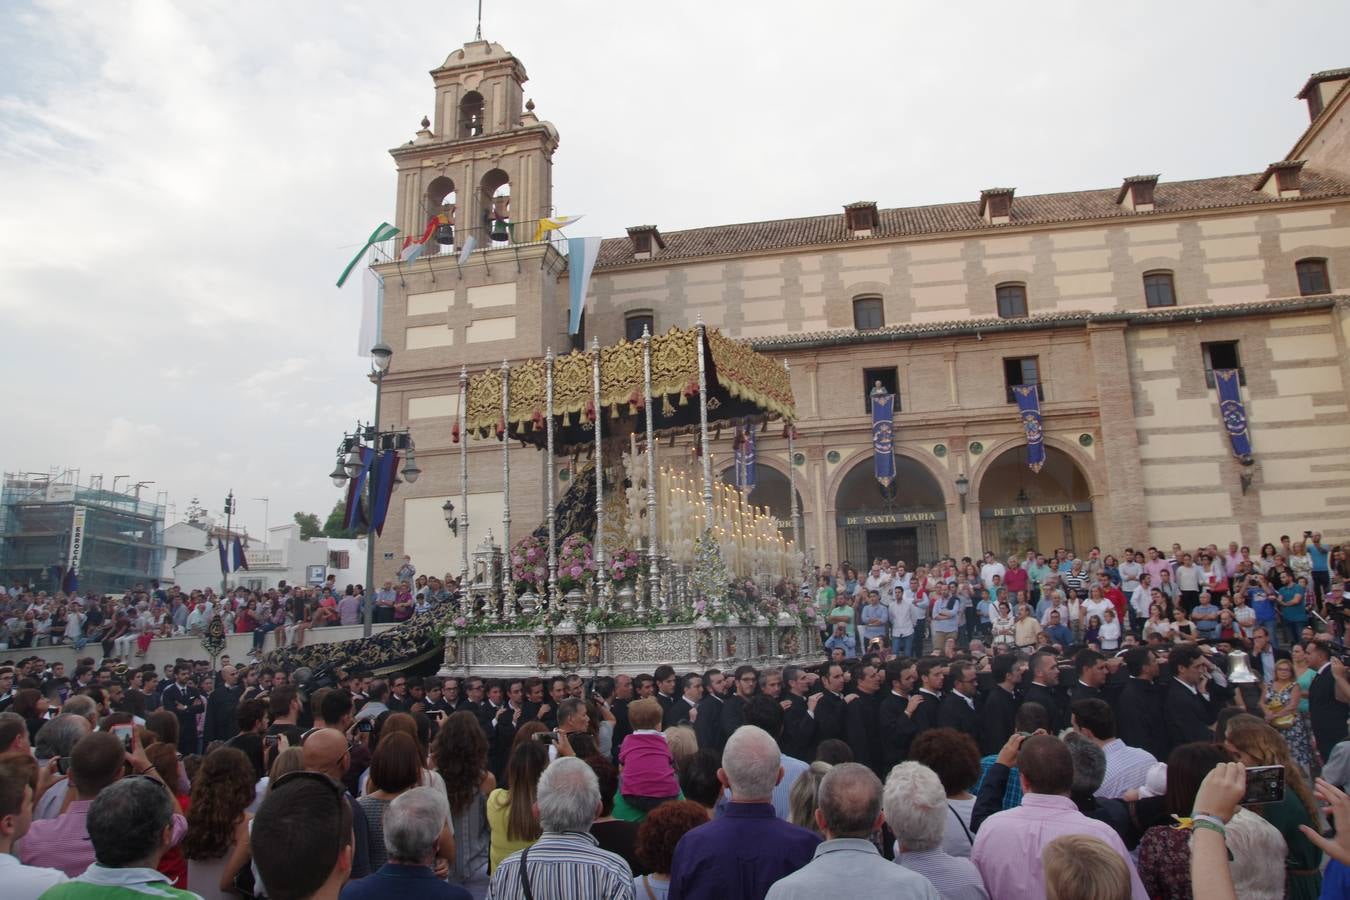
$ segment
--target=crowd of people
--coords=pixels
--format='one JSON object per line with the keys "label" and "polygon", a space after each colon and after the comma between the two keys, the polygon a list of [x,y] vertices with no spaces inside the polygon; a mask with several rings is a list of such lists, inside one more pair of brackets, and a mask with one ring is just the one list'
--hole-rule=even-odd
{"label": "crowd of people", "polygon": [[89,592],[71,595],[0,585],[0,650],[66,645],[80,651],[91,644],[101,647],[103,658],[144,658],[155,638],[204,634],[215,616],[219,616],[225,633],[253,634],[252,656],[261,657],[266,650],[267,636],[272,634],[276,648],[301,647],[309,629],[362,623],[369,603],[373,623],[399,623],[450,599],[459,588],[454,578],[419,575],[406,557],[397,580],[388,580],[368,594],[360,583],[339,588],[334,575],[318,586],[280,585],[266,590],[232,589],[221,595],[211,588],[182,591],[178,586],[161,587],[158,581],[136,587],[117,597]]}
{"label": "crowd of people", "polygon": [[903,899],[1350,897],[1350,827],[1328,829],[1350,819],[1350,689],[1340,612],[1348,597],[1344,555],[1310,532],[1304,542],[1251,557],[1244,548],[1045,555],[908,568],[877,559],[861,578],[848,563],[820,570],[816,598],[828,627],[828,658],[813,663],[625,675],[548,674],[500,679],[274,668],[259,660],[217,666],[184,659],[158,673],[128,652],[89,653],[69,672],[32,652],[0,654],[0,896],[59,900],[131,896],[379,899],[410,894],[444,898],[818,898],[842,890]]}

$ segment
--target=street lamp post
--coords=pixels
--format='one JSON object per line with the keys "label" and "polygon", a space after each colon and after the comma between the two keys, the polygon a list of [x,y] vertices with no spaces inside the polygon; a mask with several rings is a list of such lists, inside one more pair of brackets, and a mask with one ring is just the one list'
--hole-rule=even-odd
{"label": "street lamp post", "polygon": [[[369,377],[376,386],[376,403],[373,423],[365,426],[358,425],[354,431],[345,435],[338,451],[337,463],[330,476],[335,486],[342,487],[349,478],[357,478],[363,468],[362,449],[368,446],[371,452],[370,471],[378,471],[381,459],[385,453],[407,450],[407,456],[402,473],[403,479],[412,484],[422,473],[416,462],[412,437],[408,429],[393,429],[386,431],[380,430],[380,416],[383,379],[389,368],[393,353],[389,346],[381,342],[371,349],[372,369]],[[365,580],[366,592],[363,616],[363,636],[368,637],[372,634],[374,601],[374,571],[376,536],[372,522],[376,497],[372,489],[372,478],[366,477],[364,499],[369,515],[367,522],[367,554]]]}
{"label": "street lamp post", "polygon": [[[227,518],[225,534],[221,541],[231,542],[231,527],[232,517],[236,509],[236,502],[231,488],[224,502],[224,511]],[[228,564],[233,548],[231,543],[225,543],[224,559],[228,562],[222,568],[222,588],[221,595],[222,603],[227,592]]]}

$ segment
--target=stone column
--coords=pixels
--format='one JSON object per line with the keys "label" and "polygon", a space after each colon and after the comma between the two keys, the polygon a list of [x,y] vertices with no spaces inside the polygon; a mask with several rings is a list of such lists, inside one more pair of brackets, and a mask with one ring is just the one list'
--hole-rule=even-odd
{"label": "stone column", "polygon": [[1126,339],[1126,324],[1122,322],[1094,322],[1087,325],[1091,374],[1095,388],[1099,414],[1101,461],[1095,468],[1092,488],[1097,542],[1107,552],[1117,552],[1119,548],[1147,541],[1147,521],[1142,470],[1134,412],[1134,399]]}

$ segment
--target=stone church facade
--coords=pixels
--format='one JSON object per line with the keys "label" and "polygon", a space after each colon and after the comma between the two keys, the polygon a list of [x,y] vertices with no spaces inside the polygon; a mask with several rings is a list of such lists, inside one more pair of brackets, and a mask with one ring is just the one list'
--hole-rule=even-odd
{"label": "stone church facade", "polygon": [[[956,203],[882,210],[870,202],[850,202],[834,214],[668,232],[646,224],[604,241],[592,278],[583,332],[604,344],[702,321],[788,364],[800,419],[793,459],[777,427],[759,436],[759,483],[751,499],[789,519],[788,474],[794,472],[806,543],[817,561],[864,563],[878,554],[907,561],[1017,550],[1220,543],[1259,544],[1319,527],[1331,539],[1350,535],[1350,68],[1311,75],[1297,96],[1308,104],[1310,123],[1283,160],[1255,161],[1249,173],[1178,182],[1145,173],[1096,190],[1021,197],[1012,187],[977,190]],[[397,168],[396,223],[404,234],[421,234],[434,215],[453,229],[413,264],[384,262],[383,338],[396,352],[384,385],[382,424],[412,427],[424,475],[396,493],[388,528],[423,571],[459,572],[463,559],[441,516],[446,498],[460,506],[460,456],[453,434],[460,373],[567,350],[568,260],[536,223],[552,213],[552,158],[560,137],[526,99],[524,65],[498,44],[478,40],[454,52],[433,73],[435,110],[410,142],[391,151]],[[469,514],[471,541],[502,532],[502,449],[497,441],[471,441]],[[895,431],[898,488],[883,497],[873,476],[867,389],[879,381],[898,395]],[[546,468],[540,453],[511,450],[512,541],[543,519]],[[1214,368],[1240,369],[1253,457],[1235,459],[1220,422]],[[1040,393],[1048,460],[1039,473],[1030,472],[1011,386],[1035,383]],[[712,447],[720,471],[732,465],[729,433]],[[565,489],[571,466],[561,462],[557,488]]]}

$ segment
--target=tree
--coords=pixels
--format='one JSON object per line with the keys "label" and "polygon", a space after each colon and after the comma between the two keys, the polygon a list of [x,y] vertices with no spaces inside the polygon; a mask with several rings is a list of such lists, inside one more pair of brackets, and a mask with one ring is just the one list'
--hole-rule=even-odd
{"label": "tree", "polygon": [[321,535],[322,531],[319,520],[316,514],[310,513],[296,512],[294,515],[294,521],[301,526],[301,540],[308,540]]}
{"label": "tree", "polygon": [[345,499],[339,499],[335,504],[324,525],[322,531],[323,536],[331,538],[343,538],[350,539],[365,535],[365,530],[360,528],[348,529],[343,527],[345,518],[346,508]]}

